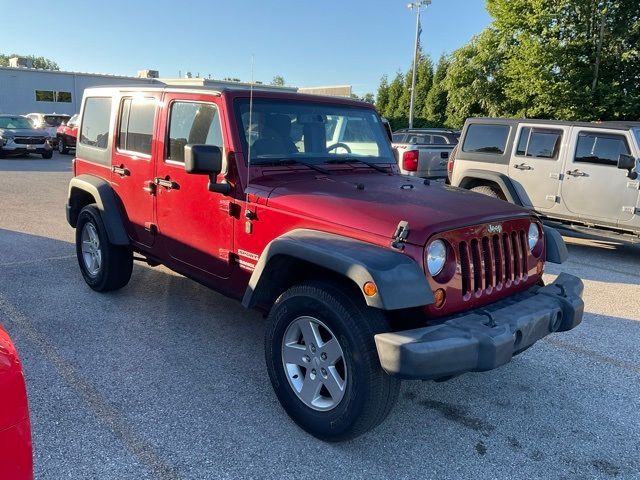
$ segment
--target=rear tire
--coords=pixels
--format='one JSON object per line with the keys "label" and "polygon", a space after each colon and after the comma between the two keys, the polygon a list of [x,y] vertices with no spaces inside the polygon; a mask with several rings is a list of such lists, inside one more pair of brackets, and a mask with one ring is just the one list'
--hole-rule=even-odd
{"label": "rear tire", "polygon": [[42,153],[42,158],[45,159],[51,159],[53,155],[53,151],[51,150]]}
{"label": "rear tire", "polygon": [[506,202],[506,198],[500,190],[488,185],[483,185],[472,188],[471,191],[502,200]]}
{"label": "rear tire", "polygon": [[76,250],[79,266],[85,281],[94,291],[103,292],[120,289],[128,283],[132,273],[133,265],[133,253],[129,246],[114,245],[109,242],[107,232],[96,204],[92,204],[84,207],[79,214],[76,229]]}
{"label": "rear tire", "polygon": [[[342,441],[356,437],[374,428],[386,418],[397,399],[400,381],[384,372],[380,365],[374,339],[375,334],[390,331],[389,324],[381,311],[367,306],[358,294],[340,285],[317,281],[300,284],[289,289],[277,299],[269,314],[265,343],[265,353],[268,372],[277,397],[288,415],[302,428],[319,439],[327,441]],[[305,329],[299,328],[300,335],[294,330],[299,322],[317,325],[315,345],[305,340]],[[316,392],[311,398],[303,393],[307,381],[314,382],[311,388]],[[293,351],[293,360],[288,356],[284,356]]]}

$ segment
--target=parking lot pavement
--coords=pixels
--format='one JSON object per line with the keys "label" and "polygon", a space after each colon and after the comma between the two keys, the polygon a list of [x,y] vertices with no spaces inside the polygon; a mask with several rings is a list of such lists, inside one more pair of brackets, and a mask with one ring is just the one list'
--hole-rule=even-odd
{"label": "parking lot pavement", "polygon": [[640,248],[592,238],[567,238],[571,259],[563,266],[548,266],[548,280],[563,270],[585,278],[586,314],[582,325],[573,331],[548,337],[500,369],[487,373],[466,375],[443,383],[404,382],[398,405],[384,424],[364,437],[342,444],[325,444],[305,434],[292,423],[280,407],[270,385],[263,361],[263,317],[243,309],[239,304],[165,269],[136,265],[129,287],[111,294],[96,294],[84,284],[74,259],[73,232],[63,217],[67,183],[71,175],[71,156],[56,156],[51,160],[30,159],[0,160],[0,318],[18,347],[24,366],[30,403],[37,479],[83,478],[335,478],[640,478]]}

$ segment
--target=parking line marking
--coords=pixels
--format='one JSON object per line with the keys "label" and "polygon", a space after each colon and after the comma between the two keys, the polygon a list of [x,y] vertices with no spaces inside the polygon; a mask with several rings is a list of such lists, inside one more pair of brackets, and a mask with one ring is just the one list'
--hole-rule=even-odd
{"label": "parking line marking", "polygon": [[56,368],[68,385],[75,389],[88,404],[95,414],[115,435],[121,439],[125,447],[145,466],[158,478],[164,480],[178,479],[179,477],[173,466],[167,463],[155,452],[154,448],[136,433],[109,404],[94,387],[79,374],[58,352],[56,348],[44,335],[39,332],[31,320],[19,311],[0,292],[0,313],[21,327],[24,334],[37,346],[44,357]]}
{"label": "parking line marking", "polygon": [[640,366],[599,353],[592,350],[569,343],[564,341],[549,337],[545,337],[543,341],[554,346],[566,349],[574,353],[581,354],[601,362],[640,374]]}
{"label": "parking line marking", "polygon": [[42,259],[21,261],[4,263],[0,263],[0,267],[7,267],[25,265],[43,262],[44,261],[50,261],[67,259],[71,259],[76,257],[76,255],[66,255],[64,256],[59,256],[49,257]]}

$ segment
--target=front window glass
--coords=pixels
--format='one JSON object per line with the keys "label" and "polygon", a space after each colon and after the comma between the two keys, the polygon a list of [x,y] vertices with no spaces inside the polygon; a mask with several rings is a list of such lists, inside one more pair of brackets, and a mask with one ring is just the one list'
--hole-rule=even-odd
{"label": "front window glass", "polygon": [[30,120],[24,117],[18,116],[0,116],[0,128],[7,129],[32,129],[33,126]]}
{"label": "front window glass", "polygon": [[223,149],[222,131],[217,107],[209,103],[185,102],[174,102],[171,106],[167,159],[178,162],[184,162],[184,146],[188,144],[204,144],[217,146]]}
{"label": "front window glass", "polygon": [[639,147],[640,147],[640,128],[637,128],[633,129],[634,134],[636,139],[636,141]]}
{"label": "front window glass", "polygon": [[357,158],[376,163],[390,163],[394,161],[387,135],[377,114],[372,109],[341,105],[271,99],[254,99],[250,125],[249,99],[237,99],[235,106],[244,149],[251,152],[251,162],[256,164],[299,159],[309,163],[317,164],[334,160]]}
{"label": "front window glass", "polygon": [[575,162],[588,163],[616,166],[619,158],[620,154],[629,154],[630,152],[625,137],[618,135],[601,134],[585,132],[581,132],[578,137],[576,152],[575,157]]}

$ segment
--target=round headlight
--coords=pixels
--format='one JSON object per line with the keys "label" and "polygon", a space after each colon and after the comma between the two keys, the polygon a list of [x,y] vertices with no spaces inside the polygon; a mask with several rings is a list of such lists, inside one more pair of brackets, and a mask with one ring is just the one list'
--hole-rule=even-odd
{"label": "round headlight", "polygon": [[538,225],[535,223],[531,223],[528,232],[528,244],[530,251],[534,251],[533,250],[538,243],[538,242],[540,238],[540,233]]}
{"label": "round headlight", "polygon": [[444,267],[447,255],[447,249],[445,243],[441,240],[435,240],[428,245],[426,253],[426,261],[428,270],[431,276],[434,277],[440,273]]}

